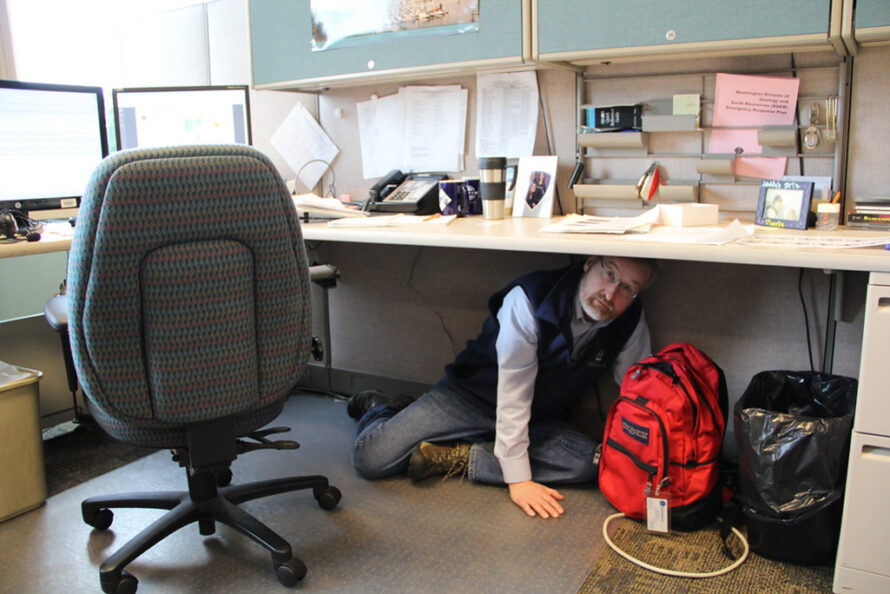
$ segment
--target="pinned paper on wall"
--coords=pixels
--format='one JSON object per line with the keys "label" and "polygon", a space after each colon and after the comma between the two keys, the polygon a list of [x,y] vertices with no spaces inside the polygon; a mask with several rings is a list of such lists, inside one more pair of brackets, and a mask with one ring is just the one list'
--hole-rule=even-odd
{"label": "pinned paper on wall", "polygon": [[368,179],[382,176],[394,169],[400,169],[402,165],[402,144],[404,123],[401,97],[396,94],[384,97],[373,97],[369,100],[357,103],[357,113],[363,172],[363,178]]}
{"label": "pinned paper on wall", "polygon": [[477,78],[476,156],[505,156],[510,159],[533,155],[538,119],[538,86],[535,71],[509,73],[479,74]]}
{"label": "pinned paper on wall", "polygon": [[311,189],[317,184],[337,155],[339,150],[308,110],[302,103],[297,103],[270,139],[272,144],[298,176],[300,181],[306,188]]}
{"label": "pinned paper on wall", "polygon": [[394,169],[399,169],[405,172],[430,172],[435,171],[456,172],[464,169],[468,91],[457,85],[411,86],[400,88],[397,94],[379,98],[374,97],[357,105],[357,110],[364,179],[379,177]]}
{"label": "pinned paper on wall", "polygon": [[[709,137],[708,153],[729,153],[737,155],[734,171],[736,175],[774,179],[781,177],[785,173],[786,157],[748,157],[762,154],[762,148],[757,139],[757,130],[765,126],[791,126],[794,122],[800,79],[789,77],[755,76],[718,73],[716,77],[714,111],[712,123],[715,128],[726,127],[741,127],[742,129],[713,129]],[[743,129],[750,125],[753,129]]]}

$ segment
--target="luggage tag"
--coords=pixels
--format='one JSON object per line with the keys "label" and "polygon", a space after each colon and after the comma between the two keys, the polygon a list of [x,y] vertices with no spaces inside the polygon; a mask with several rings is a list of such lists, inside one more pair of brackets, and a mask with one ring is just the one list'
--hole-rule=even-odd
{"label": "luggage tag", "polygon": [[646,515],[647,529],[651,532],[663,533],[665,534],[670,531],[670,493],[661,486],[666,486],[671,481],[666,477],[656,488],[654,493],[650,494],[648,485],[646,491]]}

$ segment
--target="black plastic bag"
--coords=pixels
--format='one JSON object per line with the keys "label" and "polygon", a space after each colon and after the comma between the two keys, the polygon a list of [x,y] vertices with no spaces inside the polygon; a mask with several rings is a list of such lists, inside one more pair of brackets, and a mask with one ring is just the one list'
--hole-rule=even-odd
{"label": "black plastic bag", "polygon": [[734,431],[738,449],[740,498],[751,535],[764,534],[762,549],[752,545],[753,551],[771,558],[802,563],[830,563],[837,540],[856,393],[858,382],[853,378],[811,372],[767,371],[756,374],[734,408]]}

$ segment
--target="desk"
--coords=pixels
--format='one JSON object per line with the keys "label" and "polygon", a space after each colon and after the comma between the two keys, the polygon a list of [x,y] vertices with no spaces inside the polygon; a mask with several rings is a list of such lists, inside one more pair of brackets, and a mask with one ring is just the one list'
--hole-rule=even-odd
{"label": "desk", "polygon": [[[330,228],[324,222],[303,224],[304,239],[311,240],[478,249],[588,255],[606,255],[720,263],[761,265],[872,272],[890,272],[890,252],[881,247],[848,249],[800,248],[767,248],[729,244],[721,246],[635,242],[632,235],[578,234],[545,233],[538,230],[552,223],[553,219],[522,218],[487,221],[478,216],[457,219],[448,226],[432,225],[428,227]],[[840,230],[833,234],[860,237],[864,234],[881,235],[877,232]],[[781,233],[822,233],[815,231],[782,231]]]}
{"label": "desk", "polygon": [[[303,223],[302,228],[305,240],[516,251],[565,254],[623,256],[734,264],[743,264],[873,272],[890,272],[890,252],[882,247],[846,249],[802,248],[786,248],[780,249],[729,244],[721,246],[635,242],[632,235],[578,234],[543,233],[538,230],[552,223],[553,219],[521,218],[508,218],[498,221],[487,221],[477,215],[456,220],[448,226],[364,228],[329,228],[325,222]],[[72,236],[49,231],[37,242],[18,241],[0,244],[0,258],[68,251]],[[885,235],[878,232],[842,230],[831,233],[855,237]],[[821,233],[816,231],[783,231],[788,234]]]}

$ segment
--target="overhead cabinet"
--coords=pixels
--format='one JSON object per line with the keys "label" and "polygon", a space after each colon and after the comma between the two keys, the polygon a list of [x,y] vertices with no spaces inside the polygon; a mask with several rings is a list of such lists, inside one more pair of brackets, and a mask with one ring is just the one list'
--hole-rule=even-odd
{"label": "overhead cabinet", "polygon": [[[477,23],[450,23],[460,6],[473,5],[468,1],[434,3],[413,18],[442,25],[398,31],[373,32],[332,41],[328,39],[325,47],[313,42],[312,8],[325,5],[322,0],[250,0],[249,6],[253,85],[261,89],[319,89],[327,87],[363,84],[374,81],[403,80],[412,77],[515,68],[530,62],[530,0],[478,0]],[[330,31],[332,40],[337,21],[332,19],[324,23]]]}
{"label": "overhead cabinet", "polygon": [[842,48],[840,41],[841,3],[828,0],[749,0],[742,2],[727,0],[678,0],[655,2],[647,0],[533,0],[532,9],[536,24],[536,36],[533,40],[533,58],[543,61],[564,61],[576,64],[587,64],[621,58],[646,57],[664,57],[677,54],[712,55],[723,53],[756,53],[773,51]]}
{"label": "overhead cabinet", "polygon": [[[860,44],[866,45],[890,41],[890,3],[886,0],[856,0],[855,4],[853,25],[855,41]],[[848,0],[849,4],[853,4],[853,0]]]}

